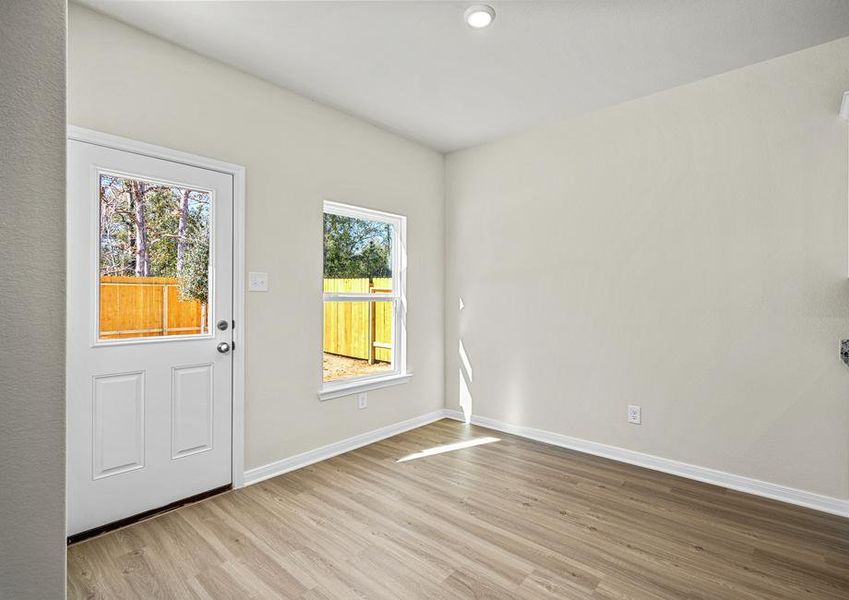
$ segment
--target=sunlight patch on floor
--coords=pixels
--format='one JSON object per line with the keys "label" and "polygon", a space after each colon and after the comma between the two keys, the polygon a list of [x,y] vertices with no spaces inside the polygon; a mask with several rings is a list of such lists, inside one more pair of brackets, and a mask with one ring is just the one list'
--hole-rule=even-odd
{"label": "sunlight patch on floor", "polygon": [[398,463],[400,463],[458,450],[500,441],[500,438],[490,437],[482,437],[455,443],[438,446],[423,450],[419,452],[410,454],[396,461]]}

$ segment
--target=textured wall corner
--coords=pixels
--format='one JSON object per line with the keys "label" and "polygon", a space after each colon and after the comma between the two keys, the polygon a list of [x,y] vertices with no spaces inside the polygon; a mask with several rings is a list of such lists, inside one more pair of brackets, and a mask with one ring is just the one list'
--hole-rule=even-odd
{"label": "textured wall corner", "polygon": [[25,598],[60,599],[65,595],[65,438],[64,400],[65,262],[65,62],[66,6],[65,0],[5,0],[0,3],[0,209],[0,327],[5,343],[0,365],[0,493],[0,599]]}

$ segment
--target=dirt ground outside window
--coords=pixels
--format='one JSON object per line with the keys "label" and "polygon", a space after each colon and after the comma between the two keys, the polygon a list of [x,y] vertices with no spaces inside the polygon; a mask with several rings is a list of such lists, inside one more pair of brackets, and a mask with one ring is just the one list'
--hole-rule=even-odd
{"label": "dirt ground outside window", "polygon": [[359,359],[326,353],[323,353],[323,364],[324,372],[323,381],[328,382],[347,378],[384,373],[392,371],[392,367],[390,363],[382,362],[376,362],[371,364],[366,360]]}

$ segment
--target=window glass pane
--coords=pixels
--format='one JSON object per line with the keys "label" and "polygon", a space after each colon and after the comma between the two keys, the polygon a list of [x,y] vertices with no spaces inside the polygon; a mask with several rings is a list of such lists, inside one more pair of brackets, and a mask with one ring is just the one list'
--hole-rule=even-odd
{"label": "window glass pane", "polygon": [[324,365],[323,381],[327,382],[350,378],[391,373],[393,369],[392,360],[392,335],[394,300],[380,301],[324,301],[324,333],[323,337]]}
{"label": "window glass pane", "polygon": [[99,178],[100,215],[99,240],[99,339],[108,340],[171,335],[208,334],[210,230],[210,192],[184,188],[117,175],[101,174]]}
{"label": "window glass pane", "polygon": [[325,213],[324,218],[324,265],[325,291],[332,292],[361,293],[392,293],[392,246],[393,226],[387,223]]}

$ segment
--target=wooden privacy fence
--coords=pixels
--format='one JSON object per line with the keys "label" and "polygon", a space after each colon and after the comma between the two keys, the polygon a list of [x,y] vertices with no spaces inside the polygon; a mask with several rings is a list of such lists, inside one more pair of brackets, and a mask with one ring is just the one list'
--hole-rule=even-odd
{"label": "wooden privacy fence", "polygon": [[102,276],[100,281],[99,339],[113,339],[206,333],[206,311],[204,305],[196,301],[183,301],[180,297],[178,280],[174,278],[122,276]]}
{"label": "wooden privacy fence", "polygon": [[[196,301],[182,301],[180,297],[178,280],[174,278],[122,276],[102,276],[100,282],[99,339],[116,339],[206,333],[206,311],[204,305]],[[393,301],[387,300],[363,302],[324,302],[324,321],[323,348],[325,352],[375,362],[392,362],[392,321]],[[324,291],[345,293],[389,292],[391,288],[391,278],[377,278],[370,280],[364,279],[324,279]]]}
{"label": "wooden privacy fence", "polygon": [[[324,303],[324,352],[365,360],[385,362],[392,362],[392,321],[393,301],[330,301]],[[391,278],[360,279],[324,279],[324,292],[351,293],[391,292]]]}

